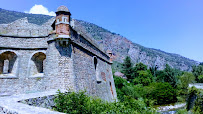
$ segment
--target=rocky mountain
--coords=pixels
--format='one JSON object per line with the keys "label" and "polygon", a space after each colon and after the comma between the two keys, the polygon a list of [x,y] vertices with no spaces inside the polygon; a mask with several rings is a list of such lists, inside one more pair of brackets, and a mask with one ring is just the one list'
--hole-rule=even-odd
{"label": "rocky mountain", "polygon": [[167,64],[168,64],[174,68],[187,71],[190,71],[192,66],[198,63],[199,62],[184,57],[177,54],[168,53],[157,49],[148,48],[132,42],[126,38],[118,34],[114,33],[111,32],[103,28],[91,23],[80,20],[76,20],[76,25],[87,34],[93,39],[95,39],[98,44],[102,44],[104,48],[104,50],[110,50],[112,51],[114,56],[115,56],[115,60],[114,65],[113,64],[114,69],[119,69],[120,65],[119,64],[123,62],[123,60],[126,56],[130,56],[134,64],[135,63],[141,62],[151,67],[155,66],[157,65],[159,69],[164,69],[166,63]]}
{"label": "rocky mountain", "polygon": [[[168,53],[157,49],[148,48],[132,42],[126,38],[118,34],[114,33],[111,32],[103,28],[91,23],[80,20],[74,19],[72,19],[74,22],[75,27],[83,33],[90,37],[93,41],[94,39],[96,43],[101,46],[102,45],[104,50],[107,51],[107,50],[112,52],[114,60],[113,67],[117,71],[121,69],[121,64],[126,56],[130,56],[134,64],[135,63],[141,62],[147,65],[152,67],[157,65],[159,69],[163,69],[165,66],[165,64],[168,64],[174,68],[182,70],[189,71],[191,70],[192,66],[198,64],[198,62],[184,57],[177,54]],[[0,26],[6,23],[7,24],[19,19],[27,17],[29,23],[31,23],[42,26],[49,20],[53,17],[49,16],[33,14],[29,14],[1,9],[0,10]]]}

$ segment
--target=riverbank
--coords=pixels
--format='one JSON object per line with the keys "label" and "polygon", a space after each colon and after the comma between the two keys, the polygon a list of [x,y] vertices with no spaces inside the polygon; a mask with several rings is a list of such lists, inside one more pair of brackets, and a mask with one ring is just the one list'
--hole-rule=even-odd
{"label": "riverbank", "polygon": [[195,86],[197,89],[203,89],[203,83],[195,83],[193,84],[189,84],[189,87]]}
{"label": "riverbank", "polygon": [[157,107],[158,111],[159,112],[163,112],[176,110],[182,108],[186,107],[186,103],[177,103],[173,104],[169,104],[165,106],[161,106]]}

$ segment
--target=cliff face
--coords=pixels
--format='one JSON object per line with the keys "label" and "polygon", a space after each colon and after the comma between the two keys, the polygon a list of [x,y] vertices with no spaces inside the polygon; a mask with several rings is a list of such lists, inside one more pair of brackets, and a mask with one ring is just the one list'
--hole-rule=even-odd
{"label": "cliff face", "polygon": [[[120,70],[120,65],[123,61],[123,60],[126,56],[130,56],[134,64],[135,63],[141,62],[149,66],[153,66],[157,65],[159,69],[164,69],[166,63],[167,64],[168,64],[174,68],[180,69],[181,70],[190,71],[193,65],[197,64],[199,62],[184,57],[176,54],[167,53],[163,51],[155,49],[145,47],[130,41],[126,38],[118,34],[114,33],[111,32],[105,29],[94,24],[79,20],[77,20],[73,19],[74,27],[78,30],[83,34],[84,34],[90,38],[103,48],[105,51],[110,50],[113,52],[114,61],[113,68],[117,70]],[[34,14],[28,14],[0,9],[0,28],[4,28],[8,27],[9,24],[17,19],[24,18],[22,17],[27,17],[29,23],[33,23],[38,25],[32,25],[36,28],[40,27],[45,28],[49,28],[51,26],[53,19],[51,16],[38,15]],[[26,28],[28,27],[30,31],[30,27],[26,26]],[[11,19],[15,18],[15,20]]]}
{"label": "cliff face", "polygon": [[134,43],[130,41],[126,38],[120,35],[113,33],[94,24],[86,22],[80,20],[76,20],[75,22],[75,26],[79,28],[85,33],[97,42],[98,44],[103,45],[105,51],[106,50],[110,50],[113,52],[114,60],[115,61],[113,66],[115,69],[119,67],[119,63],[122,63],[124,58],[127,56],[130,56],[134,64],[135,63],[141,62],[151,67],[157,65],[159,69],[164,69],[166,63],[167,64],[168,64],[174,68],[186,71],[190,71],[193,65],[197,64],[199,62],[184,57],[176,54],[168,53],[165,52],[160,50],[149,48],[147,48],[138,44]]}

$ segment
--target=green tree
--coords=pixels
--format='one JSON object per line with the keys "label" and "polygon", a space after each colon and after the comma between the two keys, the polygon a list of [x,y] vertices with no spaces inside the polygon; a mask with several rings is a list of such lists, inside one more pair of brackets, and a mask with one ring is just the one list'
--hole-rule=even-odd
{"label": "green tree", "polygon": [[190,83],[194,83],[195,81],[195,77],[192,73],[188,72],[184,72],[184,73],[181,77],[180,75],[181,85],[183,89],[187,89]]}
{"label": "green tree", "polygon": [[199,83],[203,83],[203,75],[199,75],[198,77],[198,81]]}
{"label": "green tree", "polygon": [[164,104],[173,103],[177,101],[176,94],[177,94],[175,89],[168,83],[164,82],[166,83],[158,82],[160,83],[154,83],[150,84],[150,87],[153,88],[154,88],[154,89],[150,95],[151,99],[152,99],[156,100],[156,104]]}
{"label": "green tree", "polygon": [[202,65],[203,67],[203,62],[202,62],[198,65]]}
{"label": "green tree", "polygon": [[187,105],[186,109],[189,111],[194,105],[194,102],[196,98],[199,93],[199,91],[196,87],[192,86],[189,90],[188,98],[187,101]]}
{"label": "green tree", "polygon": [[181,72],[177,70],[172,68],[167,64],[166,65],[166,66],[164,70],[160,72],[160,74],[158,78],[161,78],[158,80],[161,80],[163,82],[167,82],[171,84],[174,88],[176,88],[178,83],[178,77],[177,76],[181,74]]}
{"label": "green tree", "polygon": [[153,77],[150,71],[146,70],[148,71],[140,70],[142,71],[138,71],[138,76],[137,77],[133,79],[133,83],[136,84],[143,84],[145,86],[150,85],[148,84],[152,83],[152,79]]}
{"label": "green tree", "polygon": [[198,77],[199,75],[203,75],[203,65],[199,65],[197,66],[193,66],[192,68],[192,72],[195,77],[197,82],[199,82]]}
{"label": "green tree", "polygon": [[198,89],[200,90],[199,91],[197,95],[197,97],[195,101],[194,106],[192,110],[195,114],[203,114],[203,90]]}
{"label": "green tree", "polygon": [[141,63],[137,63],[135,66],[134,68],[133,66],[132,79],[136,79],[134,78],[139,77],[139,71],[146,71],[147,70],[147,66],[144,64],[140,62]]}
{"label": "green tree", "polygon": [[123,72],[129,81],[132,80],[132,64],[131,59],[128,55],[124,60],[123,64],[122,65],[122,74]]}
{"label": "green tree", "polygon": [[143,70],[143,71],[147,70],[147,65],[144,64],[140,62],[141,63],[137,63],[135,67],[136,71],[140,71]]}
{"label": "green tree", "polygon": [[156,77],[157,72],[158,68],[157,64],[156,66],[153,66],[148,69],[150,70],[152,75],[155,77]]}

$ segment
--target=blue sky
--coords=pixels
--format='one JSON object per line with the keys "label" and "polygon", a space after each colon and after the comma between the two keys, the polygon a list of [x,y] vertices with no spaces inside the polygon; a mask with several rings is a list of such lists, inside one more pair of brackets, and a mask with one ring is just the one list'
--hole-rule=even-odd
{"label": "blue sky", "polygon": [[29,12],[32,7],[36,5],[41,5],[46,8],[49,12],[56,11],[57,7],[61,5],[67,6],[71,12],[73,18],[87,21],[96,24],[113,32],[120,34],[125,37],[134,42],[142,45],[146,47],[160,49],[167,52],[179,54],[184,56],[188,58],[203,62],[203,0],[1,0],[0,8],[17,11],[24,12]]}

